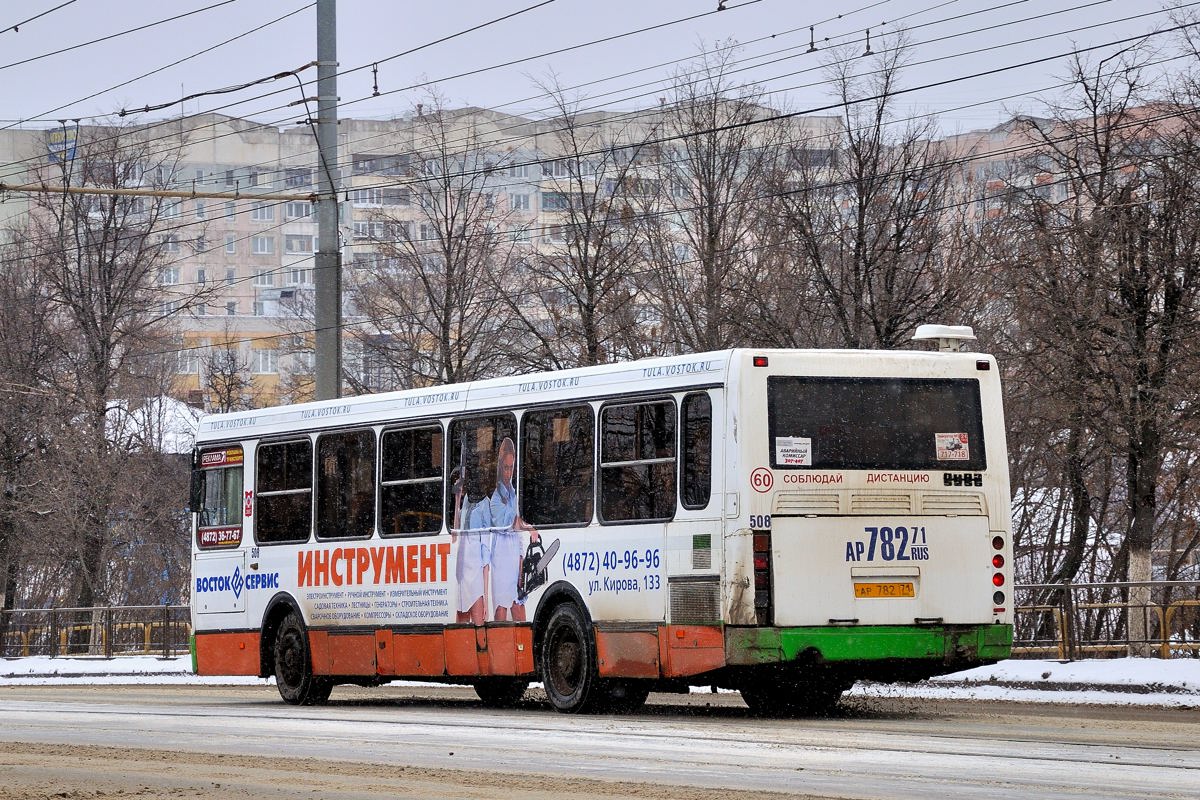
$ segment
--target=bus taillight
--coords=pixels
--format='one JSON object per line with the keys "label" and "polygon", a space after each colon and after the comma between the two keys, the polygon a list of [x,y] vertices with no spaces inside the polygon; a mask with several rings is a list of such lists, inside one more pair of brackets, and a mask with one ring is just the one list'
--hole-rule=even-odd
{"label": "bus taillight", "polygon": [[772,625],[771,578],[771,555],[770,532],[755,531],[753,535],[754,577],[756,622],[760,625]]}

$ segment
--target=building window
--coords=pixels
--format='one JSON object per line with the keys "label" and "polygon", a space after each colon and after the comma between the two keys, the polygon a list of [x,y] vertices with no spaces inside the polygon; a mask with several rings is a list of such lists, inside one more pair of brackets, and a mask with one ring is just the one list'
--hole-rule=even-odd
{"label": "building window", "polygon": [[274,287],[274,271],[266,269],[255,269],[253,279],[253,285],[256,287]]}
{"label": "building window", "polygon": [[510,210],[528,212],[530,209],[530,194],[508,194]]}
{"label": "building window", "polygon": [[225,204],[225,216],[228,218],[232,218],[236,216],[236,203],[233,201],[227,201]]}
{"label": "building window", "polygon": [[224,239],[224,250],[226,254],[236,254],[237,250],[237,239],[235,234],[230,233],[226,233]]}
{"label": "building window", "polygon": [[161,218],[168,219],[178,218],[182,213],[183,200],[176,200],[164,202],[161,209]]}
{"label": "building window", "polygon": [[285,252],[291,254],[313,253],[313,237],[305,235],[295,235],[289,234],[285,236]]}
{"label": "building window", "polygon": [[206,219],[206,205],[204,200],[197,200],[195,203],[195,215],[197,219]]}
{"label": "building window", "polygon": [[207,281],[207,275],[206,268],[197,268],[196,273],[196,283],[201,286],[205,285]]}
{"label": "building window", "polygon": [[273,254],[275,250],[274,246],[275,240],[273,236],[252,236],[252,253],[256,255],[269,255]]}
{"label": "building window", "polygon": [[262,301],[255,301],[253,304],[253,315],[261,317],[261,316],[265,316],[265,303]]}
{"label": "building window", "polygon": [[162,248],[164,252],[173,253],[177,253],[181,251],[179,239],[177,235],[173,234],[166,234],[161,237]]}
{"label": "building window", "polygon": [[178,374],[199,374],[199,356],[196,350],[188,348],[178,351],[175,372]]}
{"label": "building window", "polygon": [[195,308],[195,314],[198,316],[207,316],[207,305],[203,303],[199,303]]}
{"label": "building window", "polygon": [[163,267],[159,273],[159,281],[160,285],[174,285],[179,283],[180,271],[178,267]]}
{"label": "building window", "polygon": [[256,374],[272,374],[277,372],[277,350],[270,348],[253,348],[251,354],[251,364],[252,372]]}
{"label": "building window", "polygon": [[234,285],[236,282],[236,268],[226,268],[225,277],[225,281],[226,285]]}
{"label": "building window", "polygon": [[304,201],[290,201],[285,206],[285,215],[286,219],[298,219],[311,216],[312,212],[312,203]]}
{"label": "building window", "polygon": [[514,242],[527,242],[531,240],[530,225],[515,225],[510,227],[510,239]]}
{"label": "building window", "polygon": [[293,188],[300,187],[309,187],[312,182],[312,171],[308,168],[289,168],[285,170],[285,186]]}
{"label": "building window", "polygon": [[227,316],[235,316],[237,313],[237,301],[228,301],[225,307]]}
{"label": "building window", "polygon": [[251,219],[255,221],[266,222],[274,221],[274,205],[264,202],[255,202],[252,209]]}
{"label": "building window", "polygon": [[225,172],[225,186],[235,186],[236,184],[235,170],[231,169],[227,169]]}
{"label": "building window", "polygon": [[311,285],[311,269],[290,269],[285,272],[285,284],[289,286],[306,285]]}

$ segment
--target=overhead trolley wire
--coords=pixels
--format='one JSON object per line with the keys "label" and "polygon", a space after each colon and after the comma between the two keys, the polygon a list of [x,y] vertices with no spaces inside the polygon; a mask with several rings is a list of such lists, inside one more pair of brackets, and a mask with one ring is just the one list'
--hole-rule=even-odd
{"label": "overhead trolley wire", "polygon": [[37,14],[29,18],[0,30],[1,35],[10,31],[15,32],[19,32],[20,27],[50,14],[74,3],[77,0],[67,0],[58,5]]}
{"label": "overhead trolley wire", "polygon": [[236,2],[238,0],[221,0],[210,5],[140,26],[122,31],[95,39],[23,59],[6,64],[0,65],[0,71],[22,65],[110,40],[198,14]]}

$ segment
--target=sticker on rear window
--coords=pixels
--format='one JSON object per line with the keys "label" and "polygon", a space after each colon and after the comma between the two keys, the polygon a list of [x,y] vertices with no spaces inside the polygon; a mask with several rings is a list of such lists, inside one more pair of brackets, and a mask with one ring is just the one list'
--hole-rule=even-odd
{"label": "sticker on rear window", "polygon": [[970,460],[968,433],[935,433],[936,459],[940,461],[947,460]]}
{"label": "sticker on rear window", "polygon": [[775,461],[778,466],[812,466],[812,448],[811,437],[775,437]]}

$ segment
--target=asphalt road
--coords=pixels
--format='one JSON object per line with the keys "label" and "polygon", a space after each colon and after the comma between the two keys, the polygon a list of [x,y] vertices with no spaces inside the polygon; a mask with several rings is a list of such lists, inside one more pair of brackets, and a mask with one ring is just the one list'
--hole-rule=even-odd
{"label": "asphalt road", "polygon": [[790,796],[916,800],[945,797],[997,800],[1039,798],[1200,798],[1200,716],[1196,710],[904,700],[844,700],[835,715],[825,719],[765,720],[750,716],[736,695],[652,695],[650,704],[637,715],[577,717],[556,714],[532,691],[518,710],[484,710],[469,689],[408,687],[338,688],[327,707],[286,707],[272,689],[254,687],[0,687],[0,798],[263,798],[472,797],[545,798],[569,796],[738,800],[777,793]]}

